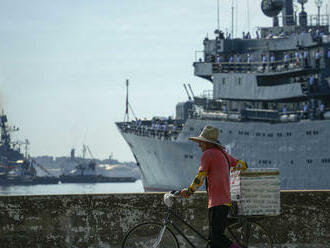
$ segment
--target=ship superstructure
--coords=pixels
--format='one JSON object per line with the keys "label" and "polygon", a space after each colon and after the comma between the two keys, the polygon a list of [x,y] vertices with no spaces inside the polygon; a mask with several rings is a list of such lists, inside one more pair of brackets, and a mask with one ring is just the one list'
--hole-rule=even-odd
{"label": "ship superstructure", "polygon": [[281,189],[330,189],[330,183],[330,41],[328,16],[318,15],[308,15],[304,8],[305,1],[300,0],[301,12],[294,16],[292,0],[262,0],[261,5],[263,13],[273,19],[273,26],[260,29],[253,38],[249,32],[241,38],[232,38],[226,35],[220,30],[215,30],[215,39],[205,38],[203,42],[204,49],[202,56],[193,63],[195,75],[213,83],[213,90],[208,96],[204,95],[176,105],[176,119],[160,119],[128,121],[117,123],[121,133],[133,152],[141,171],[144,186],[147,191],[177,189],[188,185],[196,173],[201,155],[199,148],[193,143],[188,141],[188,137],[198,135],[203,127],[208,124],[218,127],[220,131],[220,140],[233,155],[248,162],[250,167],[259,168],[277,167],[281,170]]}

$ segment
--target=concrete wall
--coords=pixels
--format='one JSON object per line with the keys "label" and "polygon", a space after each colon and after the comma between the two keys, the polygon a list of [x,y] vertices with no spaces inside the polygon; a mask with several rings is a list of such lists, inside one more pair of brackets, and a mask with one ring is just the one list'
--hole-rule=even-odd
{"label": "concrete wall", "polygon": [[[163,193],[144,193],[142,194],[118,194],[96,195],[67,195],[45,196],[0,196],[0,247],[77,247],[81,248],[88,247],[118,247],[123,235],[129,228],[142,221],[161,218],[161,214],[166,210],[162,202]],[[307,191],[302,192],[281,192],[281,204],[282,212],[280,216],[260,221],[266,229],[272,233],[272,237],[277,247],[298,248],[309,247],[330,247],[330,191]],[[203,193],[197,193],[190,200],[180,199],[177,205],[180,214],[205,233],[207,232],[207,196]]]}

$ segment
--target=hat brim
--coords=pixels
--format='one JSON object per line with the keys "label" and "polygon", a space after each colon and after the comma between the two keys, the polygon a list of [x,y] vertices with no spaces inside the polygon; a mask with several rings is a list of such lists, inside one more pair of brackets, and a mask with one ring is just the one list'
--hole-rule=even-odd
{"label": "hat brim", "polygon": [[199,137],[189,137],[189,140],[196,142],[202,141],[203,142],[207,142],[218,146],[219,148],[224,149],[226,148],[218,141],[211,141],[201,136],[197,136]]}

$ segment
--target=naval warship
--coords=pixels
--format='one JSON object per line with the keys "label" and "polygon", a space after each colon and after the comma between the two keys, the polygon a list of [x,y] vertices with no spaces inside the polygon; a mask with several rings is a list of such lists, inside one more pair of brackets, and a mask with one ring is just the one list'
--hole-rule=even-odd
{"label": "naval warship", "polygon": [[[3,110],[0,116],[0,182],[0,186],[21,185],[48,184],[54,184],[58,183],[58,179],[49,173],[42,165],[38,164],[34,159],[28,158],[27,153],[23,154],[20,149],[20,145],[24,144],[26,146],[28,145],[29,141],[23,142],[12,141],[11,137],[11,133],[19,130],[17,127],[8,125],[7,114],[6,116]],[[50,176],[38,176],[36,168],[37,166],[46,173]]]}
{"label": "naval warship", "polygon": [[[196,97],[190,91],[191,99],[177,104],[175,118],[153,118],[149,120],[141,120],[117,122],[117,127],[130,148],[141,171],[145,191],[161,191],[179,189],[190,184],[198,169],[201,155],[201,151],[195,143],[187,139],[192,136],[198,136],[205,125],[216,126],[220,132],[219,140],[233,156],[246,161],[251,168],[278,168],[281,173],[281,190],[302,189],[330,189],[330,50],[329,17],[325,15],[312,15],[305,12],[304,5],[308,0],[298,0],[300,13],[293,12],[293,0],[262,0],[261,9],[264,14],[272,19],[272,26],[259,28],[256,34],[247,33],[241,38],[234,38],[217,29],[213,38],[206,37],[203,41],[204,50],[201,57],[196,59],[193,64],[195,76],[205,79],[213,84],[213,91]],[[319,11],[321,6],[317,6]]]}

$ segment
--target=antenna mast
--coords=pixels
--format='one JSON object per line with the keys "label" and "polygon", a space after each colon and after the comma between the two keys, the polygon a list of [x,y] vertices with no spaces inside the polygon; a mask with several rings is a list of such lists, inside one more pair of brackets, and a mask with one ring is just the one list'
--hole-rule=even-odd
{"label": "antenna mast", "polygon": [[217,0],[217,30],[220,30],[220,26],[219,13],[219,0]]}
{"label": "antenna mast", "polygon": [[248,21],[247,19],[248,23],[248,32],[250,32],[250,13],[249,4],[249,0],[247,0],[247,17]]}
{"label": "antenna mast", "polygon": [[234,30],[234,0],[232,0],[232,25],[231,36],[233,37],[231,37],[233,40]]}
{"label": "antenna mast", "polygon": [[129,109],[130,109],[135,119],[137,120],[137,118],[130,104],[129,105],[128,94],[129,81],[130,80],[126,79],[126,108],[124,118],[124,122],[129,122]]}
{"label": "antenna mast", "polygon": [[128,93],[129,81],[130,80],[126,79],[126,106],[124,118],[124,122],[129,122],[129,112],[128,110],[129,106],[128,97]]}

